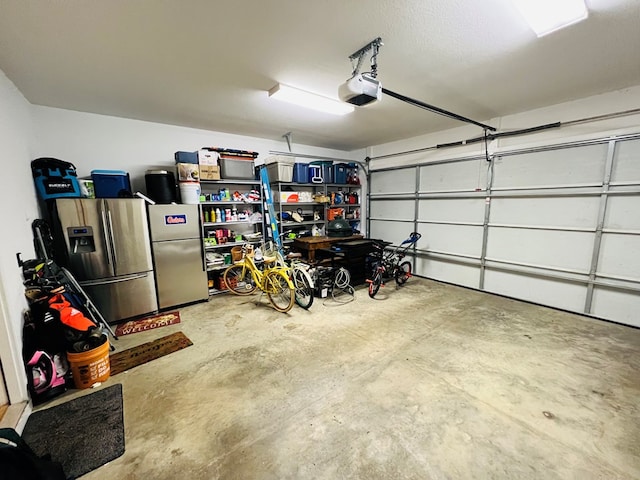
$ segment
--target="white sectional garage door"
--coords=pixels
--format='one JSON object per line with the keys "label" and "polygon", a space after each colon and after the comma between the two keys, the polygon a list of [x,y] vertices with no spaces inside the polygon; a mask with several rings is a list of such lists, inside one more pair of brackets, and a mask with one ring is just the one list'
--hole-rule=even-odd
{"label": "white sectional garage door", "polygon": [[383,238],[398,244],[414,229],[423,235],[415,254],[415,273],[422,276],[640,327],[640,232],[640,136],[627,137],[505,153],[488,162],[483,158],[463,159],[429,163],[411,167],[371,171],[369,194],[369,235],[374,238]]}

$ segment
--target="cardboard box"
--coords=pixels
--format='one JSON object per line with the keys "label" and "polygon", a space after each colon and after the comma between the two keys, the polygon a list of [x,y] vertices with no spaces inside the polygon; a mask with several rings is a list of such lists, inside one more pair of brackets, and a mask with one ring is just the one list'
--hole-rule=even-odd
{"label": "cardboard box", "polygon": [[203,165],[201,164],[199,169],[200,175],[200,180],[220,180],[221,178],[220,171],[220,167],[216,165],[217,166],[211,165]]}
{"label": "cardboard box", "polygon": [[202,167],[202,165],[213,166],[218,166],[219,164],[218,162],[219,156],[218,152],[213,151],[209,150],[198,150],[198,162]]}
{"label": "cardboard box", "polygon": [[199,182],[199,165],[191,163],[178,163],[177,166],[178,180],[181,182]]}

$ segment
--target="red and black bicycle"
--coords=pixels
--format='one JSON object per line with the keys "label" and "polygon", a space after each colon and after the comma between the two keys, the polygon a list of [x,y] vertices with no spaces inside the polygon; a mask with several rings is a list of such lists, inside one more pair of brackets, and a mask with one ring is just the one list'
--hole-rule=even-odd
{"label": "red and black bicycle", "polygon": [[403,286],[410,277],[412,270],[411,262],[407,261],[402,261],[406,255],[407,250],[415,245],[417,241],[421,238],[421,234],[416,232],[412,232],[409,237],[394,249],[387,249],[393,242],[374,241],[373,246],[374,250],[371,256],[374,260],[372,265],[371,279],[366,281],[369,283],[368,294],[373,299],[383,284],[385,278],[394,278],[397,286]]}

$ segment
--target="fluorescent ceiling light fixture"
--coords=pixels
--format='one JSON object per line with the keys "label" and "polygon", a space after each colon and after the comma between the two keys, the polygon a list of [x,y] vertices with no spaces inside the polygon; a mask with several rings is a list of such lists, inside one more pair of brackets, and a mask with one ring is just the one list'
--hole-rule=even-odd
{"label": "fluorescent ceiling light fixture", "polygon": [[512,1],[536,34],[540,37],[581,21],[588,17],[588,10],[583,0],[512,0]]}
{"label": "fluorescent ceiling light fixture", "polygon": [[344,115],[353,112],[355,108],[354,106],[340,101],[302,90],[281,84],[278,84],[269,91],[269,96],[276,99],[300,106],[335,115]]}

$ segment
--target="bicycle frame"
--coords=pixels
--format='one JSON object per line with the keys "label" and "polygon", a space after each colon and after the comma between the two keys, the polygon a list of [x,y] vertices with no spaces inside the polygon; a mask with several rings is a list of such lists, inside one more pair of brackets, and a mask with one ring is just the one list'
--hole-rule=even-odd
{"label": "bicycle frame", "polygon": [[405,284],[407,280],[411,275],[411,263],[408,261],[402,262],[408,249],[413,246],[421,238],[421,234],[416,232],[412,232],[409,238],[405,240],[393,250],[387,250],[387,247],[392,243],[379,241],[374,243],[375,253],[371,256],[375,259],[371,274],[371,279],[366,281],[369,283],[369,297],[374,298],[378,291],[380,286],[384,285],[384,278],[392,277],[395,278],[397,286],[401,286]]}
{"label": "bicycle frame", "polygon": [[257,288],[266,293],[268,293],[268,285],[265,284],[264,280],[268,272],[272,270],[286,270],[286,269],[274,263],[274,266],[268,267],[265,266],[265,270],[260,270],[257,266],[252,258],[248,255],[244,255],[242,260],[234,264],[241,265],[247,268],[251,274],[253,280],[256,284]]}

